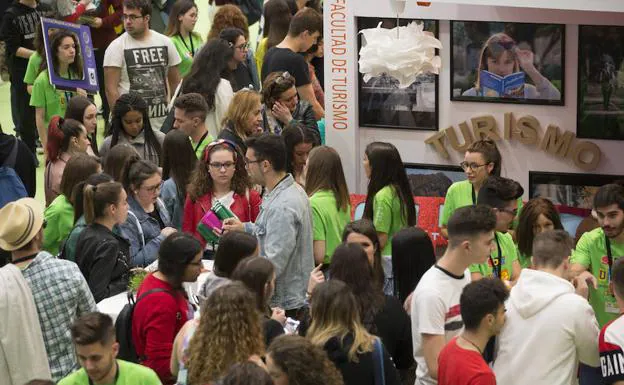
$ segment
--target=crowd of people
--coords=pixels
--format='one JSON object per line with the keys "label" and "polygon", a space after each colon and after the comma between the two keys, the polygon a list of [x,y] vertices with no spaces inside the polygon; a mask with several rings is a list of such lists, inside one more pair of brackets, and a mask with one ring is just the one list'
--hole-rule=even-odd
{"label": "crowd of people", "polygon": [[[156,9],[149,0],[54,1],[16,0],[3,14],[0,37],[5,43],[11,78],[12,114],[19,140],[0,132],[0,158],[14,188],[0,190],[0,248],[4,255],[0,270],[0,378],[9,385],[166,384],[420,385],[553,384],[612,384],[624,381],[620,310],[624,308],[624,183],[601,186],[593,200],[597,228],[587,230],[576,242],[565,232],[555,205],[541,197],[523,203],[524,188],[517,182],[501,176],[502,157],[493,140],[477,140],[468,147],[461,166],[468,178],[449,187],[441,217],[442,232],[449,246],[437,257],[429,235],[418,227],[417,211],[399,151],[389,142],[372,142],[365,147],[362,164],[368,183],[362,219],[355,220],[340,155],[324,142],[322,51],[323,19],[318,1],[268,0],[263,7],[263,32],[254,54],[247,20],[257,20],[253,1],[218,2],[206,42],[196,31],[198,7],[192,0],[162,1]],[[102,105],[81,90],[59,90],[50,84],[39,19],[45,16],[89,24],[93,38]],[[48,35],[56,73],[68,79],[82,76],[81,51],[75,36],[60,29]],[[35,199],[38,143],[44,153],[45,204]],[[97,305],[118,295],[129,299],[115,320]],[[101,145],[97,143],[98,114],[107,129]],[[192,292],[187,287],[203,275],[202,285]]]}

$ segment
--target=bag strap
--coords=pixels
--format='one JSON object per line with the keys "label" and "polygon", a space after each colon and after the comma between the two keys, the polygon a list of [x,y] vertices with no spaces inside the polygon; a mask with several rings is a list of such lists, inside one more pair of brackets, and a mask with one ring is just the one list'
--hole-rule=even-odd
{"label": "bag strap", "polygon": [[183,81],[180,81],[180,82],[176,88],[169,103],[167,111],[171,111],[172,107],[173,108],[175,101],[177,97],[180,93]]}
{"label": "bag strap", "polygon": [[130,211],[128,211],[128,216],[133,218],[136,223],[137,228],[140,236],[141,237],[142,247],[143,249],[145,246],[145,239],[143,230],[137,216],[133,213]]}
{"label": "bag strap", "polygon": [[380,339],[376,337],[374,340],[373,358],[374,368],[375,385],[385,385],[384,363],[383,348]]}
{"label": "bag strap", "polygon": [[16,137],[13,138],[15,139],[10,153],[8,157],[5,160],[2,165],[2,167],[7,167],[14,168],[16,162],[19,144],[19,139]]}

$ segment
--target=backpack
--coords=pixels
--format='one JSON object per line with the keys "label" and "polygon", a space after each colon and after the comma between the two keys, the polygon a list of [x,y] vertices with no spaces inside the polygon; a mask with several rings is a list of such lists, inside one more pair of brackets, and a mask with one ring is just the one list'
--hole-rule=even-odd
{"label": "backpack", "polygon": [[[175,293],[169,290],[161,288],[155,288],[144,293],[135,300],[132,292],[128,291],[128,303],[123,307],[116,320],[115,325],[117,342],[119,343],[119,352],[117,358],[134,363],[139,363],[147,358],[143,356],[141,358],[137,355],[132,336],[132,317],[135,306],[140,300],[153,293],[162,292],[166,292],[175,298]],[[177,319],[181,318],[181,314],[177,314]]]}
{"label": "backpack", "polygon": [[14,169],[16,163],[19,144],[19,140],[15,136],[15,140],[11,151],[9,155],[5,160],[0,167],[0,208],[5,206],[6,204],[28,196],[26,189],[22,181],[17,174]]}

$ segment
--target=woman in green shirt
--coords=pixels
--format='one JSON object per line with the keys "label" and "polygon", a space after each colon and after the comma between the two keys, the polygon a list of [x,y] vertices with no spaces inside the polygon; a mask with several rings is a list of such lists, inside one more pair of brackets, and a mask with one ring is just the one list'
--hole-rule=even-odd
{"label": "woman in green shirt", "polygon": [[520,214],[516,234],[518,253],[518,259],[522,268],[527,268],[531,266],[532,246],[535,235],[545,231],[555,229],[560,230],[564,230],[559,214],[554,205],[550,200],[543,198],[535,198],[528,201]]}
{"label": "woman in green shirt", "polygon": [[311,151],[306,163],[304,173],[306,182],[305,187],[306,192],[310,198],[313,222],[313,247],[315,263],[329,264],[335,248],[341,243],[342,232],[351,219],[350,215],[351,209],[349,202],[349,193],[340,157],[335,149],[327,146],[321,146],[315,148]]}
{"label": "woman in green shirt", "polygon": [[191,0],[178,0],[173,6],[170,12],[168,26],[164,34],[170,37],[176,48],[182,60],[179,66],[180,75],[183,77],[187,75],[190,70],[196,52],[198,52],[203,43],[201,36],[197,33],[193,31],[198,19],[198,8],[195,2]]}
{"label": "woman in green shirt", "polygon": [[500,176],[501,172],[502,157],[495,143],[491,139],[474,141],[465,152],[464,161],[459,164],[467,175],[467,180],[456,182],[451,185],[447,191],[441,219],[441,232],[444,237],[448,239],[447,224],[449,219],[456,209],[462,207],[476,204],[478,193],[481,187],[489,175]]}
{"label": "woman in green shirt", "polygon": [[[35,115],[37,129],[43,148],[46,148],[47,140],[47,130],[49,122],[54,115],[64,116],[68,102],[74,95],[79,94],[84,96],[88,95],[81,88],[74,91],[66,91],[58,90],[55,86],[50,84],[49,73],[44,67],[34,82],[30,101],[30,105],[35,107],[36,117]],[[53,70],[57,76],[67,79],[82,79],[83,75],[82,62],[80,55],[80,49],[77,36],[66,30],[59,30],[51,37],[51,45]],[[46,62],[42,61],[42,66],[46,66]]]}
{"label": "woman in green shirt", "polygon": [[379,238],[383,256],[391,256],[391,240],[393,235],[403,228],[416,225],[416,215],[414,201],[409,182],[399,153],[394,145],[384,142],[373,142],[366,147],[364,157],[363,164],[366,175],[369,179],[366,201],[363,218],[372,220],[377,231]]}

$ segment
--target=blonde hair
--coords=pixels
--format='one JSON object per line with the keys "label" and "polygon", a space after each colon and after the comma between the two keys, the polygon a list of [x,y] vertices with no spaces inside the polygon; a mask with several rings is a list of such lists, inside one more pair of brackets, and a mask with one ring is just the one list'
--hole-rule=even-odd
{"label": "blonde hair", "polygon": [[213,382],[222,377],[233,364],[245,362],[253,355],[263,356],[265,350],[261,316],[258,310],[255,296],[240,282],[234,282],[217,288],[207,299],[203,307],[199,325],[190,342],[189,349],[189,369],[188,384],[205,384]]}
{"label": "blonde hair", "polygon": [[255,106],[261,103],[261,95],[256,91],[248,89],[242,89],[235,93],[233,98],[229,105],[229,106],[223,121],[223,126],[227,125],[231,126],[238,136],[239,136],[244,140],[249,136],[245,133],[245,126],[249,119],[250,115],[254,113]]}
{"label": "blonde hair", "polygon": [[311,309],[312,323],[306,335],[314,345],[323,347],[331,338],[337,338],[343,343],[347,335],[351,334],[353,338],[353,343],[349,349],[348,356],[350,362],[358,362],[358,355],[373,351],[374,336],[368,332],[361,322],[357,302],[350,288],[343,282],[336,279],[332,279],[317,286],[312,293]]}
{"label": "blonde hair", "polygon": [[[513,56],[515,63],[514,68],[514,72],[519,72],[520,66],[514,51],[516,44],[515,40],[505,33],[496,33],[489,37],[483,46],[480,55],[478,71],[476,75],[475,88],[479,90],[480,88],[480,74],[481,70],[487,70],[487,58],[492,57],[499,57],[504,52],[508,52]],[[506,48],[505,45],[510,45],[510,48]]]}

